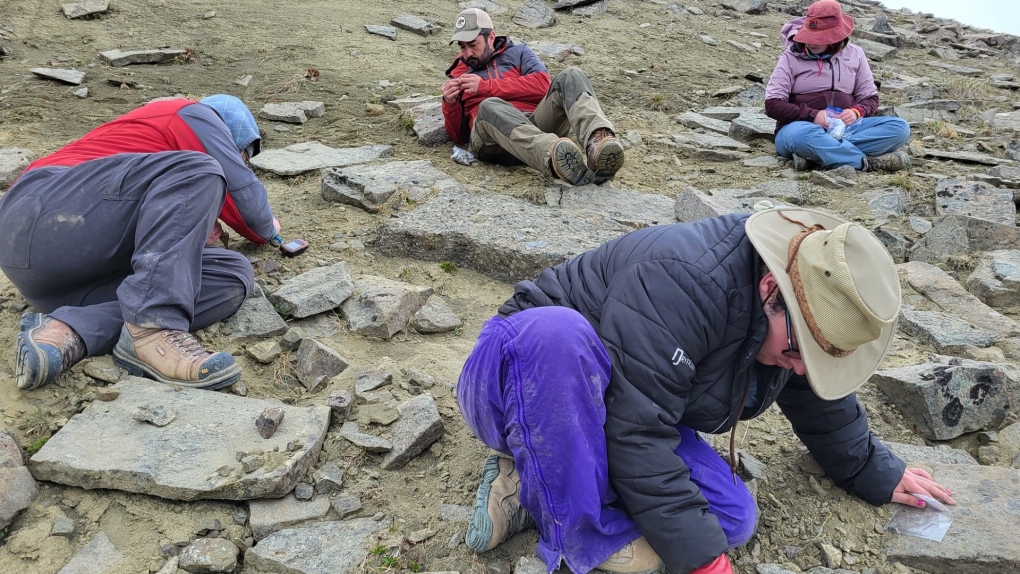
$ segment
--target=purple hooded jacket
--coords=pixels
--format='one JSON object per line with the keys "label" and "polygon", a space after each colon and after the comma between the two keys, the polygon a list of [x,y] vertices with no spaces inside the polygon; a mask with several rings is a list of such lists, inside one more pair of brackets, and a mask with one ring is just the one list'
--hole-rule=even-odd
{"label": "purple hooded jacket", "polygon": [[766,89],[765,102],[766,114],[777,121],[776,132],[786,125],[798,120],[813,121],[818,112],[830,105],[845,109],[855,108],[862,118],[872,115],[878,106],[878,91],[864,51],[858,45],[848,44],[838,53],[826,59],[816,59],[806,54],[792,38],[803,26],[805,17],[789,20],[781,29],[781,37],[786,49],[780,56]]}

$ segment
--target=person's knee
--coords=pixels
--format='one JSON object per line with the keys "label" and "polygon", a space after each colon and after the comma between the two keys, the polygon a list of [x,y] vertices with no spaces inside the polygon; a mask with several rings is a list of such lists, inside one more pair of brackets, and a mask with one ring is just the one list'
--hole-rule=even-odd
{"label": "person's knee", "polygon": [[890,118],[890,127],[898,144],[897,147],[901,146],[906,143],[910,135],[910,128],[908,123],[901,118]]}
{"label": "person's knee", "polygon": [[755,532],[757,524],[757,509],[755,499],[746,487],[739,489],[738,493],[733,495],[728,511],[730,517],[729,528],[725,529],[728,544],[731,549],[744,545],[751,539]]}
{"label": "person's knee", "polygon": [[564,307],[554,306],[531,308],[522,312],[521,319],[526,319],[529,335],[547,340],[557,340],[564,342],[577,338],[590,339],[594,334],[594,330],[589,322],[576,310]]}
{"label": "person's knee", "polygon": [[484,100],[479,104],[476,119],[476,121],[482,121],[490,123],[495,123],[500,114],[500,111],[510,104],[501,98],[491,97]]}

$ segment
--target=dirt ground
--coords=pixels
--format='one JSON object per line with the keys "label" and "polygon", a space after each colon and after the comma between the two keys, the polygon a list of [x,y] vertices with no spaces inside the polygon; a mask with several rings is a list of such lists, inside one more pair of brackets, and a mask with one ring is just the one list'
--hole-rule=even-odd
{"label": "dirt ground", "polygon": [[[537,202],[554,182],[524,167],[462,166],[449,161],[450,146],[420,147],[392,107],[375,116],[367,106],[394,97],[437,93],[455,49],[447,45],[450,25],[460,7],[452,0],[418,2],[335,0],[247,2],[116,0],[108,14],[90,20],[67,20],[56,0],[4,0],[0,28],[13,56],[0,62],[0,147],[25,147],[41,156],[155,97],[179,94],[195,98],[217,93],[237,94],[256,112],[266,102],[309,100],[325,101],[326,115],[282,132],[265,120],[263,149],[314,140],[336,147],[390,143],[396,160],[429,159],[458,180]],[[256,259],[256,276],[269,285],[319,265],[347,260],[353,272],[378,275],[434,287],[464,321],[463,329],[448,335],[401,334],[386,343],[348,334],[339,319],[321,318],[315,325],[352,366],[339,379],[311,394],[292,384],[284,360],[264,367],[243,356],[243,349],[210,329],[201,336],[209,346],[237,352],[250,397],[276,397],[297,405],[322,404],[332,389],[351,388],[356,372],[379,366],[421,369],[442,382],[434,390],[448,431],[439,443],[398,472],[377,471],[379,460],[331,434],[320,458],[346,469],[345,489],[362,497],[365,517],[381,512],[397,520],[382,543],[387,549],[366,559],[364,570],[491,572],[508,574],[518,558],[532,552],[537,535],[530,531],[480,557],[449,543],[465,525],[439,520],[440,504],[471,505],[485,451],[461,423],[450,390],[481,326],[511,291],[511,286],[463,269],[448,274],[435,263],[387,258],[374,253],[370,244],[384,216],[326,203],[320,196],[318,173],[286,179],[262,174],[285,235],[305,237],[313,247],[299,258],[284,261],[277,252],[248,245],[237,248]],[[675,16],[659,1],[610,0],[608,13],[592,20],[559,13],[555,27],[535,31],[512,24],[511,18],[524,0],[506,0],[506,12],[494,15],[497,31],[520,39],[572,43],[583,47],[585,54],[547,63],[552,72],[578,65],[592,80],[608,115],[622,135],[637,130],[644,142],[631,148],[615,186],[673,197],[682,187],[743,188],[780,176],[777,172],[730,163],[703,163],[681,156],[666,140],[683,129],[672,119],[677,113],[725,103],[711,94],[728,85],[752,86],[742,76],[751,71],[767,74],[779,53],[778,28],[789,16],[774,11],[758,16],[735,14],[703,0],[686,4],[704,9],[704,15]],[[768,464],[767,478],[758,484],[761,524],[753,542],[731,554],[740,572],[751,573],[755,563],[792,563],[804,569],[820,564],[820,542],[845,551],[845,568],[897,572],[900,567],[884,563],[882,527],[893,510],[871,508],[801,470],[799,443],[775,409],[741,429],[738,445]],[[241,540],[250,534],[231,517],[247,505],[222,502],[181,503],[119,492],[84,490],[42,483],[40,500],[16,519],[0,542],[0,572],[54,573],[101,529],[126,556],[116,573],[156,572],[164,565],[159,545],[189,538],[203,518],[220,518],[229,537]],[[29,393],[16,390],[13,377],[15,336],[24,301],[4,277],[0,281],[0,386],[0,429],[10,430],[29,452],[93,399],[97,383],[78,366],[54,384]],[[113,48],[140,49],[163,47],[189,48],[189,60],[161,66],[104,67],[96,53]],[[875,389],[860,392],[876,432],[887,440],[923,444]],[[411,13],[447,26],[440,34],[424,38],[401,30],[396,41],[367,34],[362,24],[386,24],[399,13]],[[803,183],[807,204],[827,206],[870,224],[862,198],[852,192],[820,192]],[[917,66],[928,58],[918,49],[904,49],[896,60],[874,67],[879,78],[901,72],[928,76],[946,91],[964,88]],[[33,77],[26,69],[48,65],[86,70],[87,99],[71,95],[76,88]],[[860,189],[905,185],[917,199],[931,199],[934,183],[918,177],[863,174]],[[888,366],[920,362],[927,352],[912,341],[897,340]],[[48,535],[55,506],[77,521],[78,531],[69,539]],[[971,114],[998,103],[978,90],[970,93]],[[365,241],[367,250],[327,250],[339,238]],[[726,39],[764,44],[750,55],[725,45]],[[107,75],[127,77],[143,87],[127,88],[106,83]],[[409,544],[404,537],[425,529],[436,533],[421,543]],[[697,37],[709,32],[723,46],[707,47]],[[775,153],[770,143],[754,146],[761,155]],[[262,271],[267,260],[281,266],[275,274]],[[254,76],[247,88],[234,82],[247,75]],[[109,356],[91,360],[110,365]]]}

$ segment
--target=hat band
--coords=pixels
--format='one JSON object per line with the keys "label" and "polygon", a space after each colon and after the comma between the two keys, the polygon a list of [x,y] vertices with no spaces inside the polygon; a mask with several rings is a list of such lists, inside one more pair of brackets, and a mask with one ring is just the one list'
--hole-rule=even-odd
{"label": "hat band", "polygon": [[796,299],[806,324],[813,338],[824,351],[831,356],[839,358],[849,356],[855,349],[845,350],[837,347],[829,341],[815,319],[807,302],[797,263],[798,253],[804,239],[811,234],[825,229],[819,223],[808,227],[801,223],[790,219],[780,214],[785,219],[798,224],[806,228],[791,239],[788,249],[788,260],[787,273],[791,281]]}

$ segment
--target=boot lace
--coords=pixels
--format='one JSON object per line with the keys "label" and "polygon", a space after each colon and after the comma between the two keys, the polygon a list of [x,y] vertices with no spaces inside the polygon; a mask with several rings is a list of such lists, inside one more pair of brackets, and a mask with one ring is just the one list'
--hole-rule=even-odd
{"label": "boot lace", "polygon": [[208,353],[204,346],[190,333],[185,331],[167,330],[162,333],[163,337],[170,346],[181,354],[184,358],[198,358]]}

